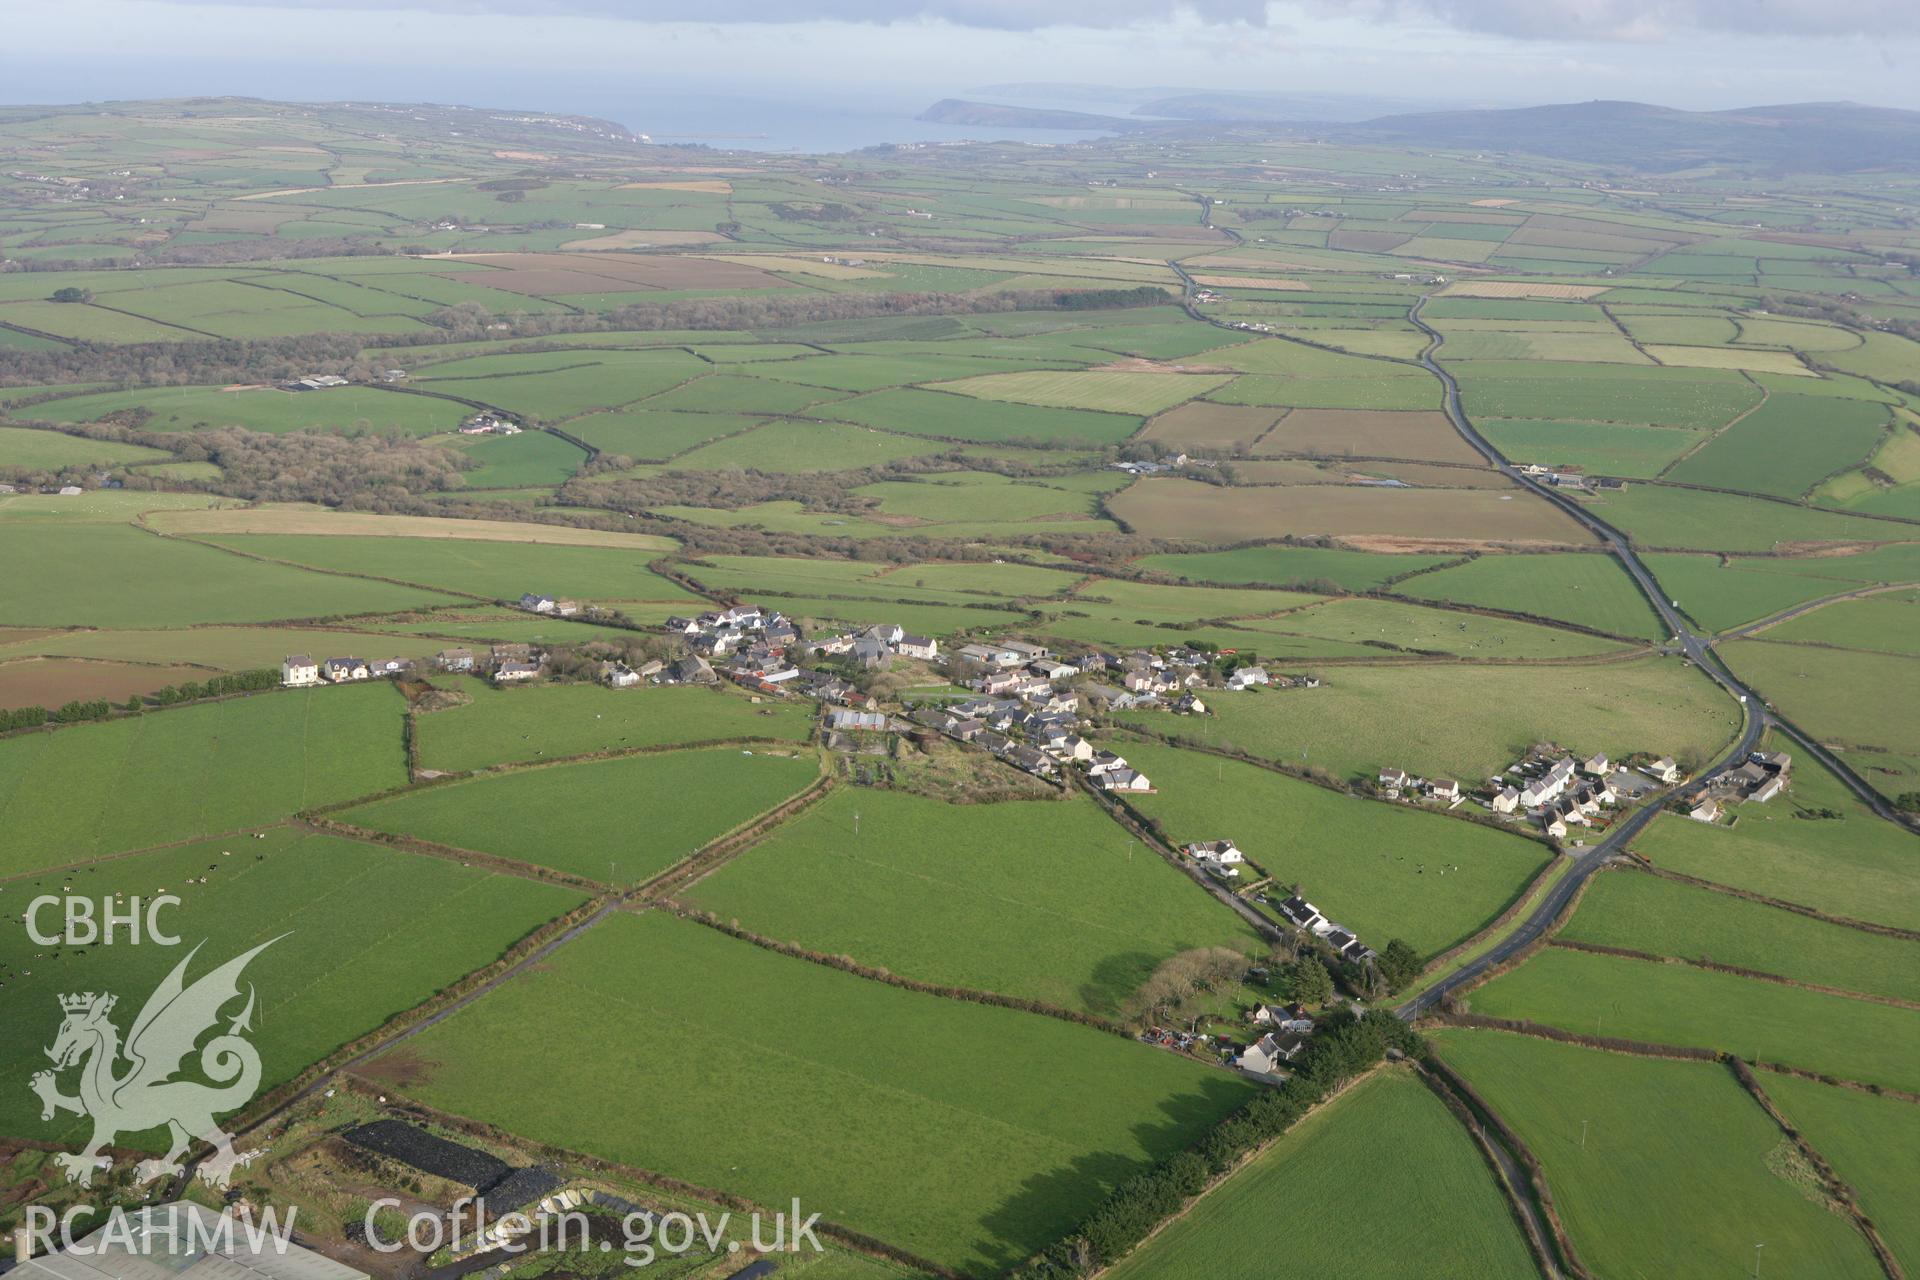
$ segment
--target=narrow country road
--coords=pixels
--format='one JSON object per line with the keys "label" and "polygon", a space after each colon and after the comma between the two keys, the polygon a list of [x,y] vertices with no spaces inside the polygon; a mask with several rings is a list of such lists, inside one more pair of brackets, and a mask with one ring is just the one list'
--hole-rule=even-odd
{"label": "narrow country road", "polygon": [[[1480,435],[1464,412],[1457,380],[1434,357],[1444,337],[1421,317],[1425,296],[1409,310],[1409,319],[1431,339],[1419,362],[1443,382],[1446,415],[1465,440],[1510,480],[1557,507],[1599,538],[1632,576],[1686,656],[1742,705],[1744,730],[1723,757],[1689,783],[1688,790],[1696,791],[1720,774],[1743,763],[1769,727],[1779,730],[1840,778],[1859,799],[1885,820],[1900,821],[1884,798],[1803,731],[1778,716],[1722,663],[1707,639],[1692,631],[1623,534],[1570,498],[1524,474]],[[1490,950],[1396,1010],[1410,1021],[1542,937],[1590,876],[1627,845],[1655,816],[1660,806],[1650,803],[1619,821],[1598,844],[1572,855],[1572,866],[1523,920]]]}

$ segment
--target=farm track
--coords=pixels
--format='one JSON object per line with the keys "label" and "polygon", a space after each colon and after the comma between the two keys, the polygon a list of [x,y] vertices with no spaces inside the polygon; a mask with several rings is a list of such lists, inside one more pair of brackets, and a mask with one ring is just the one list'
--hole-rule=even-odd
{"label": "farm track", "polygon": [[1890,583],[1846,591],[1808,601],[1742,626],[1718,633],[1716,640],[1745,638],[1830,604],[1903,589],[1912,584]]}

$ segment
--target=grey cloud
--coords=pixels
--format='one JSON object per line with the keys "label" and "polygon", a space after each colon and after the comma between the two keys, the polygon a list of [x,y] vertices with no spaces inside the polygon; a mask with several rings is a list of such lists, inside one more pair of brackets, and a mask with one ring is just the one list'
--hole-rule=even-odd
{"label": "grey cloud", "polygon": [[[450,14],[537,17],[595,17],[647,22],[756,23],[785,24],[819,21],[889,24],[935,19],[969,27],[1025,32],[1051,26],[1114,29],[1190,15],[1210,24],[1241,23],[1264,26],[1267,0],[211,0],[236,7],[323,10],[409,9]],[[148,0],[157,3],[180,3],[194,0]]]}
{"label": "grey cloud", "polygon": [[1691,30],[1760,36],[1909,35],[1920,33],[1920,5],[1913,0],[1315,0],[1319,11],[1384,22],[1400,18],[1428,18],[1465,30],[1523,38],[1622,41],[1658,39],[1676,32]]}

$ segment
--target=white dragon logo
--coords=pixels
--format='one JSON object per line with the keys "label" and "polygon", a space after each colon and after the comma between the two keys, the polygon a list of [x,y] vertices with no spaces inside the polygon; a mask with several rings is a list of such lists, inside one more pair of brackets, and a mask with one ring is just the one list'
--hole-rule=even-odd
{"label": "white dragon logo", "polygon": [[[212,1084],[176,1079],[203,1034],[219,1022],[221,1008],[240,995],[239,977],[248,962],[278,938],[262,943],[187,986],[183,976],[198,946],[160,983],[133,1022],[124,1043],[109,1017],[118,997],[90,992],[61,996],[64,1020],[47,1055],[56,1065],[33,1076],[30,1087],[41,1098],[43,1122],[64,1110],[93,1118],[92,1138],[80,1152],[55,1155],[70,1182],[87,1187],[102,1161],[100,1152],[120,1135],[166,1127],[171,1145],[163,1158],[143,1160],[136,1166],[136,1185],[185,1171],[180,1158],[195,1137],[213,1145],[213,1155],[199,1166],[199,1175],[214,1187],[226,1188],[234,1168],[247,1165],[260,1151],[234,1152],[231,1135],[216,1125],[214,1116],[235,1110],[251,1099],[262,1075],[258,1052],[240,1033],[250,1030],[255,998],[249,985],[246,1006],[199,1051],[199,1069]],[[80,1066],[77,1097],[60,1093],[56,1073]],[[130,1065],[123,1073],[116,1073],[122,1058]]]}

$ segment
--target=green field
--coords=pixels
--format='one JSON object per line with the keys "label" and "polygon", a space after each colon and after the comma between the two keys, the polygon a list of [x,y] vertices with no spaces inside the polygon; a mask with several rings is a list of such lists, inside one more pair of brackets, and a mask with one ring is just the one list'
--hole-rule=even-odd
{"label": "green field", "polygon": [[1126,1000],[1159,962],[1179,951],[1218,944],[1257,950],[1259,940],[1236,918],[1082,798],[957,806],[911,794],[843,790],[784,825],[691,890],[687,900],[760,934],[799,942],[813,951],[844,955],[921,981],[1002,992],[1108,1016],[1122,1016]]}
{"label": "green field", "polygon": [[1838,926],[1784,910],[1649,875],[1625,872],[1600,876],[1591,885],[1561,936],[1575,940],[1644,951],[1689,960],[1706,960],[1844,990],[1920,1001],[1920,943]]}
{"label": "green field", "polygon": [[1789,497],[1799,496],[1828,476],[1862,462],[1880,441],[1890,416],[1886,407],[1867,402],[1777,394],[1673,468],[1669,475],[1673,480]]}
{"label": "green field", "polygon": [[[197,945],[205,947],[189,971],[195,978],[255,945],[278,937],[245,971],[259,998],[252,1039],[263,1060],[261,1091],[273,1088],[339,1046],[350,1042],[499,955],[531,930],[579,904],[579,893],[357,842],[277,828],[258,839],[240,834],[5,886],[22,901],[72,885],[76,892],[149,897],[165,890],[183,901],[160,918],[182,945],[119,945],[67,950],[55,965],[35,956],[36,946],[19,927],[0,936],[0,965],[8,974],[0,993],[0,1018],[21,1033],[0,1039],[0,1065],[22,1080],[47,1063],[41,1048],[51,1042],[59,1021],[58,995],[81,990],[116,991],[124,1017],[131,1019],[154,986]],[[23,1088],[0,1099],[0,1132],[16,1137],[73,1144],[85,1136],[84,1120],[67,1115],[42,1123],[37,1100]],[[158,1151],[165,1134],[153,1131],[123,1138]]]}
{"label": "green field", "polygon": [[1863,1082],[1913,1090],[1920,1084],[1920,1019],[1909,1009],[1819,993],[1686,966],[1550,948],[1471,993],[1472,1011],[1508,1018],[1524,1018],[1574,1031],[1659,1043],[1703,1047]]}
{"label": "green field", "polygon": [[1437,555],[1384,555],[1333,548],[1305,548],[1271,546],[1242,548],[1228,551],[1143,556],[1136,562],[1140,567],[1202,583],[1239,584],[1254,583],[1277,587],[1305,588],[1310,584],[1332,583],[1352,592],[1377,589],[1394,577],[1448,563],[1452,557]]}
{"label": "green field", "polygon": [[1920,754],[1920,658],[1772,643],[1763,639],[1726,642],[1718,649],[1733,671],[1794,722],[1829,744],[1847,744],[1849,765],[1872,780],[1883,793],[1897,794],[1916,785],[1915,770],[1901,758]]}
{"label": "green field", "polygon": [[1501,609],[1569,622],[1613,634],[1646,639],[1664,639],[1664,630],[1644,595],[1617,559],[1607,554],[1560,554],[1515,556],[1483,555],[1464,564],[1418,575],[1394,585],[1395,592],[1417,598]]}
{"label": "green field", "polygon": [[1542,1164],[1555,1202],[1581,1259],[1597,1276],[1658,1280],[1675,1275],[1676,1259],[1684,1259],[1684,1274],[1704,1280],[1743,1280],[1751,1275],[1759,1242],[1770,1274],[1798,1277],[1876,1277],[1881,1274],[1866,1244],[1843,1218],[1813,1200],[1779,1168],[1782,1133],[1722,1065],[1630,1057],[1499,1032],[1442,1030],[1436,1038],[1441,1051],[1519,1134]]}
{"label": "green field", "polygon": [[382,682],[365,686],[268,693],[144,714],[115,722],[0,738],[0,875],[78,862],[102,855],[274,822],[302,809],[396,786],[405,780],[401,733],[402,698]]}
{"label": "green field", "polygon": [[1909,589],[1832,603],[1765,630],[1764,635],[1767,640],[1830,645],[1920,657],[1920,590]]}
{"label": "green field", "polygon": [[649,570],[650,554],[635,549],[447,538],[256,534],[214,536],[218,544],[261,557],[341,572],[397,580],[493,600],[516,600],[525,593],[575,599],[584,603],[639,601],[685,602],[693,609],[704,603],[681,586]]}
{"label": "green field", "polygon": [[1602,422],[1544,421],[1478,418],[1475,425],[1503,456],[1520,463],[1534,463],[1556,468],[1580,467],[1595,474],[1635,478],[1652,478],[1705,438],[1700,431]]}
{"label": "green field", "polygon": [[[410,1091],[427,1103],[546,1141],[771,1203],[798,1196],[807,1210],[973,1275],[1001,1271],[1055,1238],[1121,1180],[1186,1145],[1249,1095],[1249,1085],[1191,1062],[1055,1019],[907,992],[766,951],[653,911],[616,916],[555,955],[539,970],[503,987],[412,1042],[407,1052],[432,1066]],[[622,1096],[628,1104],[610,1110],[580,1105],[586,1094]],[[563,1058],[550,1052],[556,1042],[574,1046]]]}
{"label": "green field", "polygon": [[[1636,838],[1634,848],[1662,867],[1843,916],[1920,930],[1920,903],[1911,892],[1913,837],[1900,826],[1880,819],[1851,796],[1838,779],[1803,757],[1785,794],[1764,806],[1746,805],[1735,827],[1692,822],[1677,814],[1658,818]],[[1838,817],[1820,816],[1829,809]]]}
{"label": "green field", "polygon": [[270,432],[363,430],[417,436],[452,430],[471,410],[460,403],[432,396],[404,394],[367,386],[334,387],[319,391],[291,392],[265,386],[236,390],[203,386],[154,388],[71,397],[32,405],[22,416],[55,421],[91,422],[110,414],[143,409],[150,415],[141,421],[144,430],[161,433],[230,426]]}
{"label": "green field", "polygon": [[822,411],[822,415],[896,432],[960,440],[990,442],[1017,441],[1115,443],[1133,434],[1141,425],[1139,414],[1093,412],[1089,410],[991,402],[941,391],[906,388],[880,391],[841,401]]}
{"label": "green field", "polygon": [[1762,1082],[1772,1100],[1858,1195],[1862,1209],[1875,1224],[1895,1256],[1908,1270],[1920,1265],[1920,1210],[1910,1192],[1920,1181],[1920,1108],[1902,1100],[1878,1097],[1792,1077],[1769,1075]]}
{"label": "green field", "polygon": [[1097,371],[1039,371],[988,375],[941,384],[933,388],[988,400],[1115,413],[1155,414],[1200,396],[1228,381],[1224,375],[1190,375]]}
{"label": "green field", "polygon": [[1460,382],[1466,410],[1476,420],[1482,417],[1641,424],[1701,428],[1719,428],[1760,401],[1761,391],[1736,371],[1655,369],[1626,365],[1608,366],[1550,362],[1454,361],[1450,367]]}
{"label": "green field", "polygon": [[1703,555],[1659,554],[1646,557],[1646,563],[1681,609],[1702,626],[1715,632],[1758,620],[1807,601],[1850,592],[1866,585],[1920,580],[1920,543],[1910,542],[1856,554],[1799,558],[1767,557],[1723,558]]}
{"label": "green field", "polygon": [[57,471],[66,467],[99,466],[118,466],[166,461],[171,455],[161,450],[110,441],[99,441],[53,431],[0,426],[0,468],[16,467],[36,471]]}
{"label": "green field", "polygon": [[1114,747],[1152,780],[1159,793],[1133,799],[1138,810],[1163,824],[1168,838],[1177,843],[1228,838],[1276,879],[1281,890],[1296,884],[1330,918],[1346,925],[1378,951],[1393,937],[1402,937],[1423,955],[1433,955],[1474,933],[1499,914],[1551,857],[1547,847],[1529,840],[1401,807],[1350,797],[1252,765],[1165,747],[1120,741]]}
{"label": "green field", "polygon": [[[1484,1160],[1444,1104],[1406,1070],[1385,1070],[1364,1078],[1324,1109],[1308,1117],[1109,1272],[1111,1280],[1212,1280],[1220,1276],[1264,1274],[1282,1256],[1289,1273],[1353,1273],[1375,1280],[1424,1280],[1436,1276],[1533,1278],[1538,1273],[1506,1203],[1492,1184]],[[1364,1230],[1352,1230],[1349,1188],[1368,1188]]]}
{"label": "green field", "polygon": [[497,689],[478,679],[441,681],[470,695],[470,703],[420,715],[416,722],[420,767],[448,772],[478,769],[494,764],[556,759],[606,750],[755,738],[800,742],[809,732],[809,708],[798,704],[756,705],[740,694],[691,686],[615,690],[584,684]]}
{"label": "green field", "polygon": [[1914,526],[1735,495],[1647,484],[1636,484],[1588,502],[1592,512],[1626,532],[1640,549],[1766,552],[1801,543],[1874,543],[1910,540]]}
{"label": "green field", "polygon": [[1208,700],[1210,716],[1171,722],[1162,714],[1129,711],[1118,719],[1272,759],[1321,765],[1344,777],[1369,777],[1386,765],[1473,783],[1509,766],[1535,741],[1556,741],[1585,754],[1601,749],[1618,758],[1635,751],[1705,758],[1731,739],[1739,726],[1738,707],[1703,676],[1671,658],[1589,665],[1421,665],[1345,666],[1321,670],[1321,688],[1224,694]]}
{"label": "green field", "polygon": [[569,480],[587,456],[572,443],[552,433],[529,431],[510,436],[487,436],[461,440],[452,446],[479,465],[461,475],[465,486],[471,489],[504,489],[520,486],[554,486]]}
{"label": "green field", "polygon": [[414,791],[340,813],[338,819],[353,825],[497,855],[599,881],[624,884],[646,879],[806,787],[819,774],[815,757],[743,753],[732,747],[711,750],[652,753],[545,769],[528,769]]}
{"label": "green field", "polygon": [[10,527],[6,535],[15,561],[0,581],[0,614],[13,624],[151,627],[296,619],[323,619],[396,611],[453,603],[453,598],[428,590],[321,573],[254,560],[178,538],[161,537],[127,526],[51,523]]}

